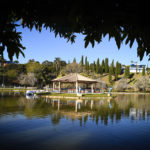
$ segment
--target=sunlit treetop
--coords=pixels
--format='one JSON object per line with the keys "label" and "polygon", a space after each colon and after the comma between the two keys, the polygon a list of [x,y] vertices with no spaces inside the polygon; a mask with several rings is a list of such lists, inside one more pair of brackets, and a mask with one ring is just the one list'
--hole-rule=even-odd
{"label": "sunlit treetop", "polygon": [[138,46],[137,49],[137,55],[142,61],[144,54],[149,55],[150,51],[150,33],[149,10],[149,3],[142,1],[135,1],[137,2],[127,0],[125,1],[119,0],[107,1],[109,0],[99,1],[89,1],[75,0],[77,1],[65,0],[62,1],[58,0],[37,0],[33,1],[27,0],[18,2],[5,0],[0,2],[1,9],[0,10],[0,54],[3,56],[4,49],[7,49],[9,58],[12,60],[14,55],[18,58],[20,53],[24,56],[23,50],[26,48],[21,44],[21,33],[16,31],[17,26],[16,21],[22,20],[20,26],[27,27],[32,30],[34,26],[40,33],[43,27],[50,30],[50,32],[54,32],[56,36],[58,35],[66,39],[72,43],[75,42],[76,33],[80,33],[84,35],[85,49],[90,42],[94,48],[95,42],[100,43],[103,37],[107,35],[109,36],[109,39],[114,38],[116,42],[118,49],[120,48],[122,42],[125,41],[131,48],[135,40]]}

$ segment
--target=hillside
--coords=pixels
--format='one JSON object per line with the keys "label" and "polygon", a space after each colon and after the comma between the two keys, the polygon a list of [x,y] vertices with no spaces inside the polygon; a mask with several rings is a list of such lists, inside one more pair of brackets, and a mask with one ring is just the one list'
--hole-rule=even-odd
{"label": "hillside", "polygon": [[[129,85],[132,86],[136,83],[135,82],[143,75],[140,73],[136,74],[135,72],[135,74],[133,73],[129,76],[131,77],[127,80]],[[107,74],[108,75],[104,75],[100,77],[102,81],[103,81],[109,86],[110,85],[109,80],[109,75]],[[118,75],[118,80],[117,81],[113,80],[116,78],[113,76],[112,75],[113,83],[114,81],[113,86],[117,84],[121,78],[122,79],[124,76],[124,74],[120,75]],[[144,75],[147,76],[149,75]]]}

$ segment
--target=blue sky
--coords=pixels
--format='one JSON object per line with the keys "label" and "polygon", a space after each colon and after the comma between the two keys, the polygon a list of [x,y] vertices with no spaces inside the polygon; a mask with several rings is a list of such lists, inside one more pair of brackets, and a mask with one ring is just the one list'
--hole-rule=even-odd
{"label": "blue sky", "polygon": [[[25,56],[25,58],[20,55],[18,61],[21,63],[25,63],[30,59],[34,59],[37,61],[42,62],[45,60],[54,61],[55,57],[59,57],[67,62],[72,61],[75,56],[78,63],[81,59],[81,56],[87,56],[90,63],[99,58],[101,62],[101,60],[107,58],[109,58],[109,63],[113,59],[122,63],[123,64],[129,65],[130,64],[132,60],[136,61],[140,64],[150,65],[149,61],[148,60],[149,56],[144,56],[143,60],[140,63],[140,59],[137,56],[137,44],[135,41],[132,48],[130,49],[129,45],[125,45],[123,42],[119,51],[114,40],[113,38],[109,41],[107,36],[103,38],[101,43],[99,44],[96,43],[94,48],[93,49],[90,43],[87,48],[84,48],[84,36],[80,34],[77,35],[76,42],[72,44],[65,39],[59,37],[59,36],[55,38],[55,36],[53,32],[49,32],[49,30],[44,29],[43,28],[41,33],[40,33],[34,29],[31,32],[29,29],[25,28],[24,29],[20,28],[17,30],[22,32],[22,44],[27,48],[24,52]],[[8,59],[6,51],[4,55],[6,59]],[[15,56],[13,60],[16,60]]]}

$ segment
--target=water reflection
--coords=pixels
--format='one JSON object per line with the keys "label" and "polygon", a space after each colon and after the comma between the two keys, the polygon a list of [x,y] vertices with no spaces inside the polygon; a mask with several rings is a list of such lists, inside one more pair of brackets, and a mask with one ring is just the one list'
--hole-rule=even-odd
{"label": "water reflection", "polygon": [[22,96],[16,97],[17,96],[11,97],[2,97],[0,100],[0,117],[1,117],[8,114],[14,114],[12,115],[22,114],[28,118],[37,118],[35,117],[41,118],[50,117],[51,121],[54,125],[59,124],[59,123],[62,118],[74,120],[79,120],[81,126],[86,124],[88,120],[92,120],[94,123],[108,125],[108,123],[112,123],[117,122],[123,118],[128,118],[132,120],[144,120],[149,118],[150,110],[150,102],[149,100],[150,96],[148,95],[120,95],[114,101],[114,99],[92,100],[69,100],[51,99],[47,98],[31,97],[26,97]]}
{"label": "water reflection", "polygon": [[26,99],[32,99],[30,100],[35,99],[39,99],[41,97],[37,95],[26,95]]}

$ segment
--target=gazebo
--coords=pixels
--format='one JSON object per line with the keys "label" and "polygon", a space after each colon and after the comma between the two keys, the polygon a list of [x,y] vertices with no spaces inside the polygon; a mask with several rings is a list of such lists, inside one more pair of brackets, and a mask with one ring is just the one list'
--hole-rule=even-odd
{"label": "gazebo", "polygon": [[76,93],[80,92],[79,89],[79,85],[80,83],[91,84],[91,93],[94,93],[94,84],[98,83],[97,82],[96,80],[83,76],[77,73],[72,73],[70,74],[69,74],[65,76],[58,78],[52,80],[53,84],[53,90],[54,92],[55,83],[59,83],[59,92],[61,92],[61,83],[72,83],[74,84],[75,82],[76,89],[76,91],[75,89]]}

